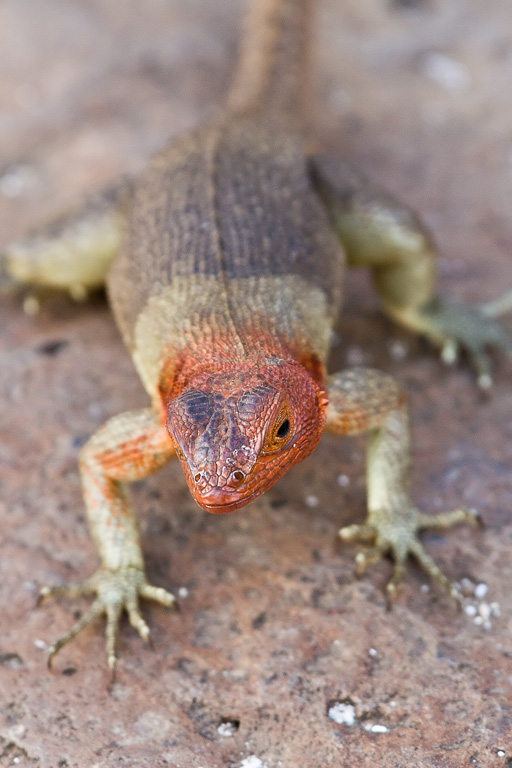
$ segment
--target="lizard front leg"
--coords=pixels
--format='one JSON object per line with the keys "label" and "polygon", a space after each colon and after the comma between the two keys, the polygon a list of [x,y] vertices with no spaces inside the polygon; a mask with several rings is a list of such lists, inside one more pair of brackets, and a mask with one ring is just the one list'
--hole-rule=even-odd
{"label": "lizard front leg", "polygon": [[367,480],[368,517],[364,525],[352,525],[341,529],[339,534],[343,541],[361,540],[371,545],[369,550],[356,556],[358,572],[389,553],[394,558],[394,573],[387,586],[388,596],[393,597],[403,576],[406,561],[409,555],[414,556],[428,573],[448,590],[453,597],[459,598],[459,593],[424,549],[418,538],[419,532],[432,528],[446,528],[461,522],[476,522],[478,518],[474,512],[461,509],[438,515],[425,515],[418,510],[410,499],[410,442],[407,398],[398,385],[389,375],[371,369],[357,368],[330,376],[327,381],[329,400],[326,423],[326,429],[338,435],[352,435],[369,432],[366,475]]}
{"label": "lizard front leg", "polygon": [[123,483],[145,478],[165,465],[175,453],[165,427],[161,425],[151,408],[120,414],[107,422],[89,441],[82,450],[80,458],[80,473],[90,529],[100,554],[101,566],[95,574],[83,583],[61,587],[45,588],[41,591],[41,599],[54,594],[83,595],[95,594],[96,598],[90,610],[62,637],[49,648],[49,665],[58,651],[99,615],[105,613],[107,618],[106,638],[109,667],[114,670],[116,659],[116,641],[120,616],[123,610],[127,611],[130,622],[146,641],[150,630],[139,612],[139,597],[149,598],[168,606],[175,604],[174,596],[162,588],[155,587],[147,583],[134,512]]}
{"label": "lizard front leg", "polygon": [[369,266],[386,313],[396,321],[414,332],[424,335],[440,348],[443,360],[449,363],[455,362],[460,348],[467,353],[477,374],[479,387],[488,389],[492,383],[491,370],[485,348],[492,346],[502,349],[512,356],[512,340],[497,321],[496,316],[512,308],[512,290],[503,300],[484,306],[471,306],[437,294],[435,285],[437,252],[433,241],[416,214],[385,191],[371,183],[341,160],[324,157],[315,157],[309,160],[312,180],[330,214],[332,224],[344,247],[350,266]]}

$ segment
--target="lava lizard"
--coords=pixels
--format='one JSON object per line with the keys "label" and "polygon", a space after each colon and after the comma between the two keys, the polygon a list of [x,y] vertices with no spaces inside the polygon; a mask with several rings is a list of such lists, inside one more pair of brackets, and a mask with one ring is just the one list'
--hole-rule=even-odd
{"label": "lava lizard", "polygon": [[106,281],[115,319],[153,405],[111,418],[82,448],[79,465],[89,524],[101,558],[101,568],[83,584],[42,589],[41,596],[59,593],[96,595],[92,606],[68,633],[50,646],[49,659],[97,616],[105,613],[108,665],[114,670],[119,619],[123,609],[144,640],[150,631],[139,610],[140,597],[175,605],[174,595],[147,582],[134,512],[123,484],[145,478],[178,456],[193,498],[206,511],[221,513],[240,508],[260,495],[315,448],[324,429],[342,436],[368,432],[367,467],[368,521],[340,529],[343,541],[363,540],[370,548],[357,556],[358,569],[391,553],[395,570],[386,590],[393,596],[401,580],[408,555],[413,555],[430,575],[457,596],[457,591],[422,547],[417,533],[475,519],[474,513],[461,509],[431,516],[420,513],[409,496],[410,453],[407,397],[399,385],[386,373],[360,367],[327,376],[326,363],[334,323],[340,310],[344,265],[369,267],[386,313],[406,327],[431,339],[450,359],[463,347],[473,362],[481,387],[489,387],[491,378],[485,347],[492,344],[512,353],[512,343],[488,309],[473,308],[439,297],[435,291],[435,246],[415,214],[337,159],[306,154],[304,124],[313,0],[252,0],[239,65],[222,115],[175,140],[155,156],[137,180],[121,182],[95,195],[83,206],[6,248],[2,270],[19,281],[66,288],[77,296]]}

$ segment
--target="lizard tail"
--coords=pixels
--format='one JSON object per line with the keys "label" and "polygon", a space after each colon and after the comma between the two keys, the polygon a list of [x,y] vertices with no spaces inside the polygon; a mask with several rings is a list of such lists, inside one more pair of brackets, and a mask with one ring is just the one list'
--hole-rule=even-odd
{"label": "lizard tail", "polygon": [[240,58],[228,99],[228,108],[232,111],[268,111],[287,114],[292,117],[302,117],[308,100],[309,51],[311,35],[313,0],[251,0],[242,45]]}

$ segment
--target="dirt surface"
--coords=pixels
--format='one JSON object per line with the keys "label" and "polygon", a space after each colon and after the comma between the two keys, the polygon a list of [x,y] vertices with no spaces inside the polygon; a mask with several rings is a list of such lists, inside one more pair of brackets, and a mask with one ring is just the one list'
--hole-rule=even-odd
{"label": "dirt surface", "polygon": [[[123,626],[117,682],[109,688],[101,623],[92,627],[59,654],[53,674],[45,669],[47,645],[70,626],[79,607],[65,601],[34,606],[39,586],[88,577],[98,562],[84,518],[76,467],[78,448],[107,417],[147,402],[103,299],[79,306],[62,299],[50,301],[34,319],[23,314],[20,295],[0,300],[0,514],[0,766],[53,768],[104,768],[115,766],[194,768],[364,768],[368,767],[505,768],[512,764],[512,367],[497,357],[493,397],[482,403],[467,369],[445,370],[429,348],[384,320],[366,274],[350,276],[343,337],[335,349],[333,368],[360,361],[394,372],[410,392],[414,423],[414,495],[419,507],[433,512],[465,505],[478,508],[488,526],[484,532],[461,528],[445,536],[427,536],[427,548],[451,577],[486,586],[466,585],[468,612],[461,612],[412,565],[396,607],[387,613],[382,588],[391,566],[382,562],[359,580],[353,579],[353,549],[336,544],[338,526],[364,518],[364,441],[325,438],[318,450],[265,496],[241,512],[219,518],[199,511],[189,496],[177,465],[134,487],[150,580],[180,594],[181,614],[146,606],[155,648],[145,648],[132,628]],[[512,286],[512,5],[509,0],[321,0],[318,26],[317,101],[310,120],[324,147],[346,155],[422,213],[441,246],[441,291],[472,301],[490,300]],[[232,0],[153,0],[112,3],[90,0],[1,0],[0,15],[0,246],[42,217],[120,173],[137,169],[165,140],[213,113],[226,90],[235,55],[243,3]]]}

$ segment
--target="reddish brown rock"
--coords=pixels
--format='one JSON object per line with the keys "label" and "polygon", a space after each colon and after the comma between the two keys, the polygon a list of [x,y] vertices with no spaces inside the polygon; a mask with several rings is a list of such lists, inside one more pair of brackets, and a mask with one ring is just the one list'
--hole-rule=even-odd
{"label": "reddish brown rock", "polygon": [[[51,674],[45,668],[45,646],[68,628],[75,615],[69,602],[34,607],[39,585],[87,577],[97,563],[84,518],[75,462],[80,445],[108,416],[145,403],[145,396],[102,299],[78,307],[62,299],[49,302],[35,319],[24,316],[19,296],[0,300],[0,401],[0,765],[75,768],[121,766],[191,768],[370,768],[460,768],[465,765],[505,768],[512,759],[512,523],[512,399],[510,363],[497,359],[493,398],[481,403],[467,370],[445,370],[428,348],[382,319],[367,277],[351,276],[343,336],[335,350],[333,367],[360,360],[393,372],[410,391],[414,421],[414,489],[419,506],[434,512],[462,504],[479,508],[487,525],[485,533],[464,529],[428,539],[427,548],[452,577],[486,583],[488,594],[466,598],[477,616],[460,613],[435,586],[423,592],[424,577],[414,566],[393,613],[387,613],[381,589],[390,569],[384,562],[358,581],[352,577],[354,550],[336,544],[337,527],[364,517],[363,442],[325,438],[318,450],[261,500],[222,519],[202,513],[191,500],[177,465],[134,488],[150,579],[181,594],[181,615],[147,606],[155,649],[145,649],[133,629],[124,626],[117,682],[109,691],[101,624],[95,625],[62,651]],[[311,120],[328,149],[341,152],[423,213],[441,245],[440,280],[444,291],[472,301],[490,300],[511,286],[512,10],[509,0],[443,0],[428,2],[323,0],[318,27],[317,106]],[[155,147],[212,112],[220,104],[232,68],[242,8],[228,0],[112,3],[95,0],[4,0],[0,9],[0,236],[3,243],[74,197],[121,172],[136,169]]]}

